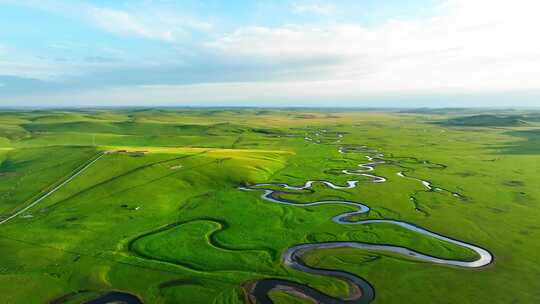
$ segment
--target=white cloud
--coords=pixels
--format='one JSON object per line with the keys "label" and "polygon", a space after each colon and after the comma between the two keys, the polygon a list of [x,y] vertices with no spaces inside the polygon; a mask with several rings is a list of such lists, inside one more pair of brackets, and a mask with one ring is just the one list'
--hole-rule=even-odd
{"label": "white cloud", "polygon": [[121,3],[121,8],[112,8],[83,2],[69,1],[41,0],[26,0],[22,1],[8,0],[0,0],[0,5],[5,4],[19,6],[27,8],[38,9],[47,12],[66,16],[81,21],[92,24],[108,32],[123,36],[142,38],[161,41],[167,41],[171,42],[187,36],[191,31],[202,32],[206,32],[212,30],[212,24],[197,19],[166,7],[157,5],[151,1],[136,2],[136,1]]}
{"label": "white cloud", "polygon": [[[382,93],[377,90],[356,87],[354,81],[338,80],[340,81],[328,80],[330,81],[264,82],[214,83],[187,85],[166,85],[132,86],[58,93],[20,96],[10,99],[36,106],[86,106],[113,105],[167,105],[176,106],[180,105],[199,106],[261,106],[288,107],[292,106],[361,107],[394,106],[398,107],[409,106],[498,106],[505,107],[518,105],[523,106],[538,106],[537,100],[540,95],[540,91],[524,91],[511,93],[500,91],[492,91],[488,95],[484,92],[471,92],[464,94],[458,91],[428,91],[421,93],[414,91],[393,90],[389,89]],[[442,104],[433,100],[446,99]],[[449,105],[448,100],[453,100]]]}
{"label": "white cloud", "polygon": [[172,31],[168,29],[163,29],[155,26],[151,23],[147,23],[139,17],[135,16],[124,11],[101,8],[92,8],[90,15],[97,26],[109,32],[125,36],[130,36],[167,41],[174,41],[174,36]]}
{"label": "white cloud", "polygon": [[540,9],[540,2],[533,0],[500,1],[478,0],[448,0],[439,6],[439,15],[428,19],[408,21],[391,20],[377,26],[367,27],[355,24],[348,25],[338,24],[320,26],[308,25],[289,25],[277,28],[263,27],[245,27],[228,34],[205,46],[225,57],[260,61],[293,63],[306,58],[336,58],[336,65],[325,74],[320,76],[321,80],[349,82],[359,94],[365,89],[382,92],[390,90],[415,91],[454,91],[540,89],[540,35],[536,35],[534,30],[538,25],[537,13]]}
{"label": "white cloud", "polygon": [[293,11],[296,13],[303,14],[307,13],[311,14],[322,15],[328,16],[333,14],[337,11],[335,6],[331,4],[315,3],[294,3],[293,6]]}
{"label": "white cloud", "polygon": [[[435,17],[413,20],[388,20],[377,25],[367,26],[359,24],[290,24],[277,27],[259,26],[244,26],[222,35],[208,23],[154,8],[126,7],[122,10],[88,7],[79,11],[79,17],[117,35],[171,42],[178,42],[193,32],[215,31],[209,36],[217,38],[197,46],[194,42],[176,43],[170,49],[144,57],[139,50],[116,55],[123,58],[133,56],[119,63],[82,64],[48,62],[35,59],[24,60],[0,58],[0,74],[17,75],[49,80],[55,75],[73,76],[78,70],[91,75],[99,68],[106,72],[151,66],[150,73],[156,73],[154,78],[159,80],[161,68],[170,73],[172,62],[185,62],[187,67],[201,65],[201,72],[192,81],[217,81],[213,83],[189,85],[131,86],[93,90],[50,96],[50,100],[81,100],[88,104],[98,104],[103,100],[125,103],[157,100],[174,103],[226,103],[286,101],[285,105],[290,105],[295,100],[352,100],[375,96],[412,96],[416,95],[501,93],[516,91],[540,91],[540,37],[535,31],[538,26],[537,16],[540,4],[537,0],[447,0],[440,3]],[[295,5],[299,13],[320,13],[325,10],[317,6]],[[38,102],[48,97],[40,94],[34,98]],[[170,76],[164,83],[174,83],[174,75]],[[111,86],[118,85],[117,79],[111,77]],[[195,41],[204,41],[207,36],[199,36]],[[64,48],[71,46],[59,44],[55,47]],[[98,50],[94,45],[87,49]],[[123,81],[127,74],[120,74]]]}
{"label": "white cloud", "polygon": [[25,60],[18,61],[14,60],[0,60],[0,75],[8,75],[27,78],[31,78],[47,80],[54,80],[56,76],[62,74],[64,70],[59,67],[51,62],[35,59],[29,59],[25,58]]}
{"label": "white cloud", "polygon": [[212,28],[212,24],[198,20],[188,16],[184,16],[180,14],[160,8],[142,6],[126,10],[97,7],[87,7],[88,14],[92,23],[106,31],[123,36],[134,37],[163,41],[172,42],[189,36],[191,32],[209,32]]}

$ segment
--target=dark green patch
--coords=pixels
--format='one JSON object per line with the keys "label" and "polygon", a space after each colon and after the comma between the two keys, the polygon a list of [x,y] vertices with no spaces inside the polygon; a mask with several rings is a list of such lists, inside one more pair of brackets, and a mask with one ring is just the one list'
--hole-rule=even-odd
{"label": "dark green patch", "polygon": [[458,117],[449,119],[438,123],[438,124],[446,126],[453,126],[476,127],[490,127],[513,126],[517,126],[522,125],[526,123],[523,116],[519,115],[499,115],[483,114],[481,115],[477,115]]}
{"label": "dark green patch", "polygon": [[501,154],[540,154],[540,129],[533,129],[535,130],[517,131],[512,131],[504,133],[510,135],[516,137],[520,139],[502,147]]}

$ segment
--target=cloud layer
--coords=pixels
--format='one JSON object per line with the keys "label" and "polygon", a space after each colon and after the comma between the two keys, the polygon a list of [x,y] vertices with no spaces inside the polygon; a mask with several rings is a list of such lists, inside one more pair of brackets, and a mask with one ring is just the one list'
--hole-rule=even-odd
{"label": "cloud layer", "polygon": [[[534,35],[540,3],[531,0],[501,1],[474,0],[448,0],[435,3],[432,16],[417,18],[389,17],[375,24],[340,20],[335,15],[348,8],[321,2],[290,2],[284,7],[293,15],[310,15],[316,19],[290,18],[289,22],[259,24],[248,21],[232,25],[215,16],[204,16],[164,7],[138,5],[123,7],[80,6],[79,17],[87,27],[108,33],[107,43],[86,42],[88,53],[79,55],[80,50],[73,51],[77,56],[68,60],[37,59],[33,53],[11,61],[0,58],[0,98],[7,100],[29,100],[33,102],[73,98],[74,102],[90,103],[90,99],[125,103],[128,95],[136,103],[159,102],[169,104],[187,104],[200,102],[256,104],[258,99],[268,102],[282,100],[303,102],[310,99],[316,105],[332,100],[343,100],[350,106],[364,106],[366,100],[383,100],[421,96],[467,95],[527,92],[528,96],[540,93],[540,35]],[[0,51],[0,56],[9,58],[10,46],[4,46]],[[65,12],[66,8],[56,10],[56,15]],[[25,85],[32,88],[23,94]]]}

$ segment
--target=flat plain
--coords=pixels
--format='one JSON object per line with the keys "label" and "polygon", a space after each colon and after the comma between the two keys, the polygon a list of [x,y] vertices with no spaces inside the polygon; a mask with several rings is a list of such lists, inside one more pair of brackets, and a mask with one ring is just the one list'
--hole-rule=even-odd
{"label": "flat plain", "polygon": [[[342,302],[355,293],[353,284],[337,276],[305,271],[282,259],[289,249],[301,244],[339,244],[350,243],[399,247],[411,251],[406,255],[386,250],[340,246],[311,249],[302,253],[300,261],[310,269],[322,269],[348,273],[367,282],[374,292],[372,303],[540,303],[540,114],[530,111],[431,110],[401,111],[234,109],[123,109],[0,111],[0,303],[88,303],[112,292],[131,296],[142,303],[229,303],[264,302],[253,287],[264,280],[296,283]],[[295,288],[272,288],[267,295],[273,303],[310,303],[314,301]],[[472,262],[480,259],[475,247],[487,250],[493,259],[479,267],[461,267],[417,258],[419,254],[447,261]],[[397,221],[451,239],[442,239],[395,224]],[[344,202],[358,203],[369,209],[347,216],[345,221],[334,220],[340,215],[357,211],[358,207]]]}

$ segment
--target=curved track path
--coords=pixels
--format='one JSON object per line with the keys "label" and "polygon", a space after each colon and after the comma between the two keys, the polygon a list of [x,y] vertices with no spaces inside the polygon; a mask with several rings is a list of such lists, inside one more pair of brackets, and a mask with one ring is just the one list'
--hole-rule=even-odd
{"label": "curved track path", "polygon": [[[248,299],[253,303],[272,303],[268,293],[273,290],[278,290],[314,300],[318,303],[336,304],[340,303],[353,304],[361,304],[370,303],[375,297],[374,289],[369,283],[360,277],[345,271],[315,268],[307,265],[302,259],[303,255],[310,251],[323,249],[348,248],[394,253],[415,260],[438,264],[469,268],[476,268],[485,266],[491,263],[493,258],[490,252],[480,247],[448,237],[407,222],[395,220],[383,219],[351,220],[353,216],[369,212],[370,208],[361,202],[339,200],[319,201],[308,203],[300,203],[284,199],[279,196],[282,191],[271,189],[277,187],[286,190],[301,190],[310,189],[314,184],[319,183],[334,189],[353,189],[360,183],[381,183],[387,180],[383,177],[368,173],[374,171],[376,165],[385,164],[384,154],[371,150],[365,146],[339,147],[339,152],[343,154],[352,153],[373,154],[367,157],[368,163],[358,164],[358,168],[341,170],[342,174],[361,176],[369,180],[353,180],[347,181],[346,185],[337,185],[327,181],[319,181],[309,180],[302,186],[293,186],[282,183],[267,183],[238,188],[244,191],[262,191],[261,198],[269,202],[299,207],[306,207],[331,204],[353,206],[356,210],[340,214],[332,218],[335,222],[345,225],[358,225],[378,223],[392,224],[436,239],[450,243],[472,250],[478,255],[474,261],[465,261],[440,258],[421,253],[405,247],[390,245],[359,242],[328,242],[301,244],[288,248],[282,256],[282,262],[288,267],[311,274],[334,277],[349,283],[351,293],[345,298],[335,298],[303,284],[281,279],[261,279],[249,285],[248,292]],[[423,183],[427,187],[432,185]]]}

